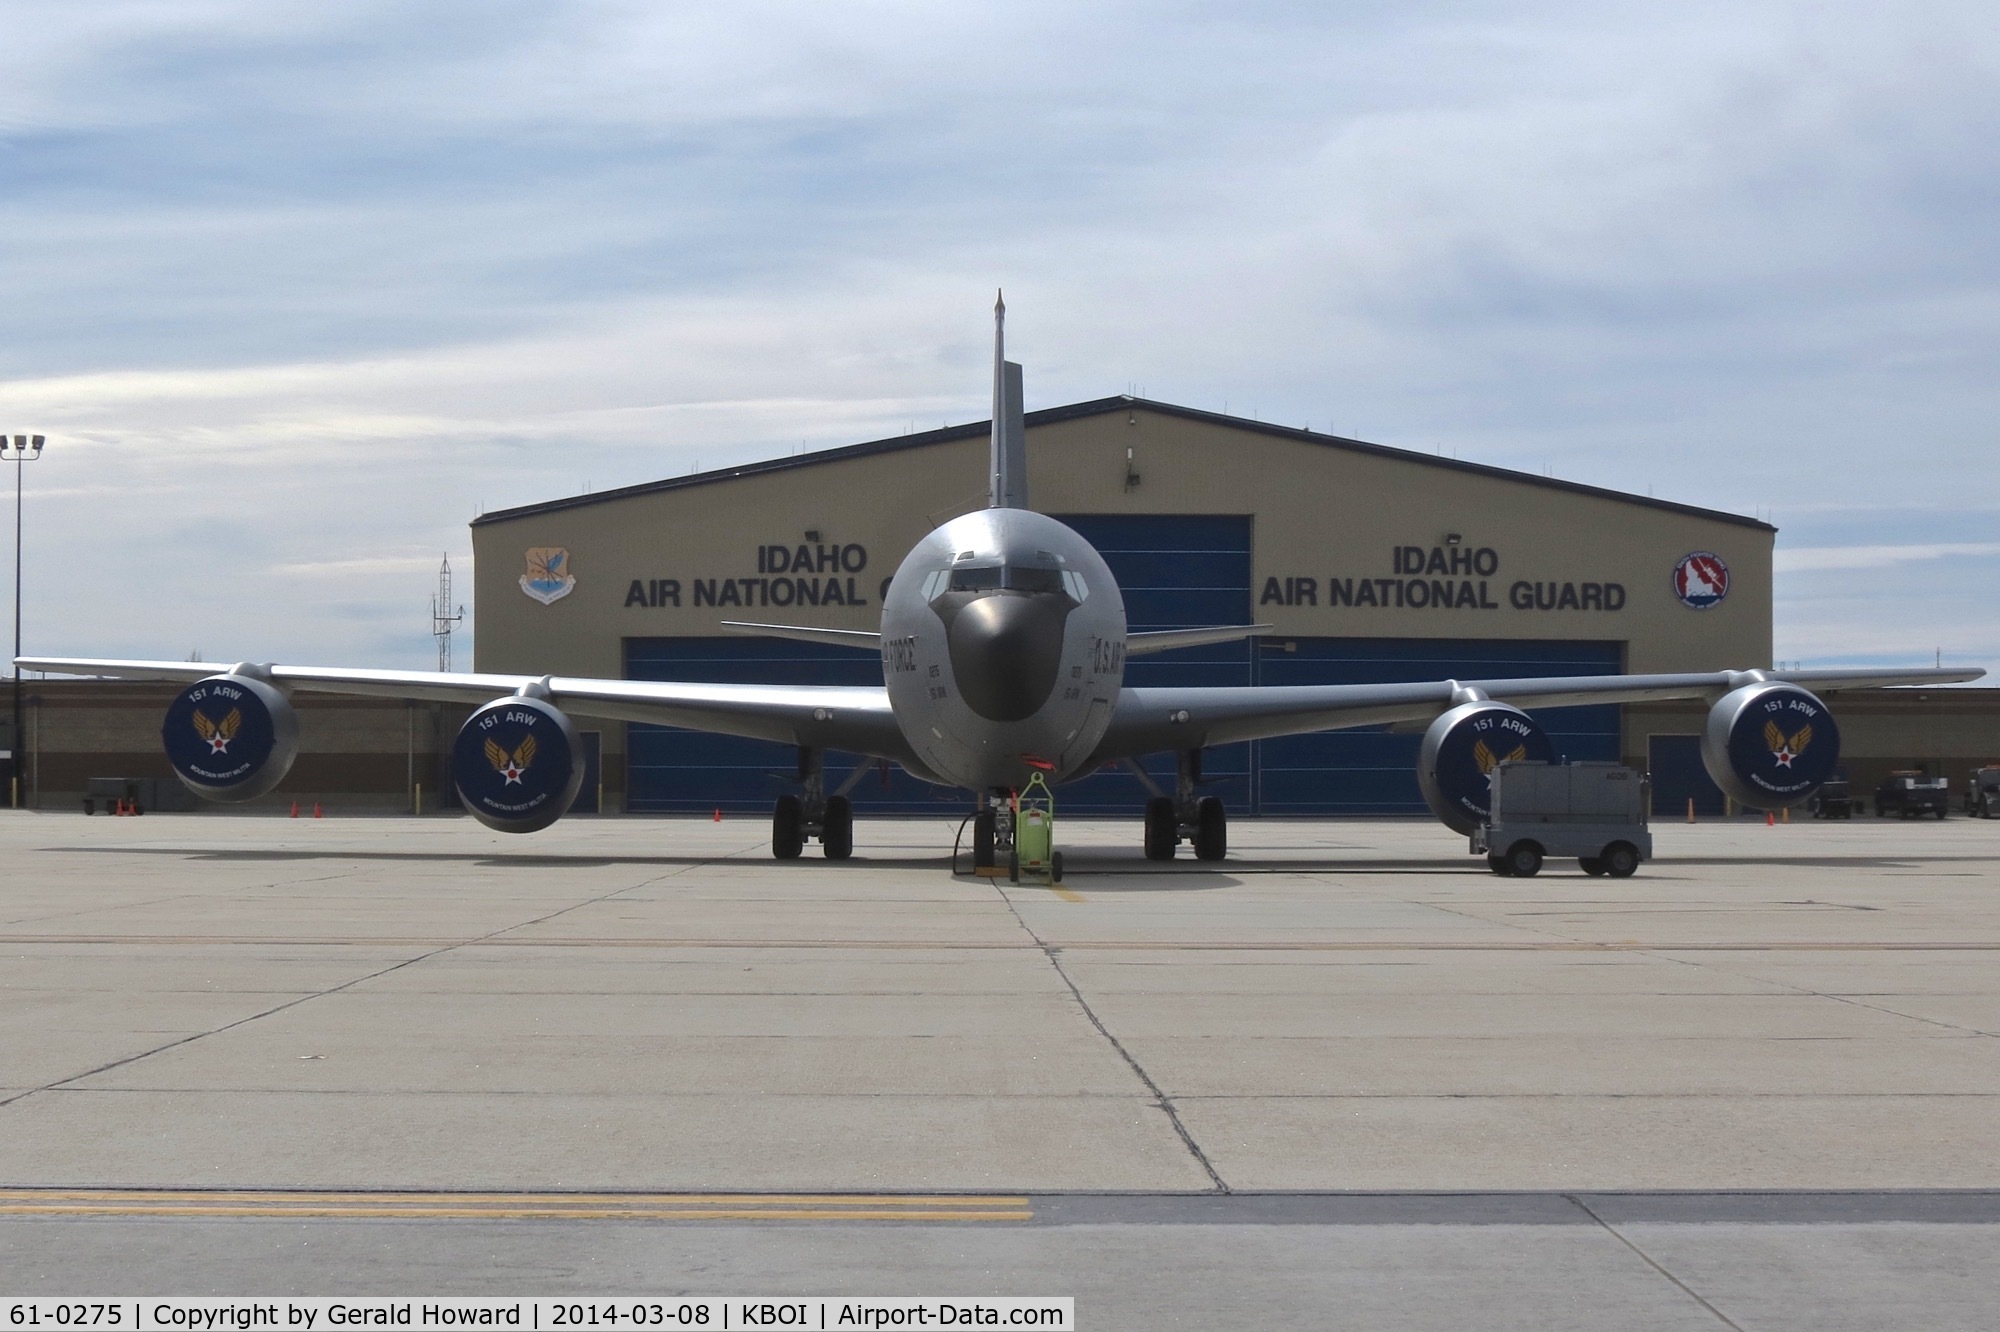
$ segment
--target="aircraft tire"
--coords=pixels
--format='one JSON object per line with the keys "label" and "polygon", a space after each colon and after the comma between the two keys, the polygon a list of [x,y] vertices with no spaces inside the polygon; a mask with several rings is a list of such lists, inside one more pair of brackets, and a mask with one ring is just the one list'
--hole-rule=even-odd
{"label": "aircraft tire", "polygon": [[1227,815],[1222,802],[1213,796],[1199,800],[1197,807],[1197,825],[1193,840],[1196,858],[1206,861],[1218,861],[1225,858],[1227,849]]}
{"label": "aircraft tire", "polygon": [[991,868],[996,862],[995,848],[996,838],[996,815],[991,808],[983,807],[975,813],[974,824],[973,861],[975,868]]}
{"label": "aircraft tire", "polygon": [[773,813],[772,853],[776,859],[786,860],[799,858],[804,846],[802,803],[797,796],[788,794],[778,797]]}
{"label": "aircraft tire", "polygon": [[821,838],[825,858],[829,860],[845,860],[851,857],[853,849],[853,815],[851,801],[843,796],[828,797]]}
{"label": "aircraft tire", "polygon": [[1020,868],[1018,851],[1010,851],[1008,867],[1008,875],[1010,882],[1016,883],[1020,882]]}
{"label": "aircraft tire", "polygon": [[1178,821],[1173,801],[1165,797],[1158,797],[1149,801],[1146,807],[1144,831],[1144,849],[1147,860],[1168,861],[1174,859],[1178,841]]}

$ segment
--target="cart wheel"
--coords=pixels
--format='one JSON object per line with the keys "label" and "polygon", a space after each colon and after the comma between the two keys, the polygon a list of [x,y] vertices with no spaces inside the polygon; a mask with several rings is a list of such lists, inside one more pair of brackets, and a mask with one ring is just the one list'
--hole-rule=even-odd
{"label": "cart wheel", "polygon": [[1636,848],[1629,843],[1620,841],[1605,849],[1602,859],[1605,870],[1611,877],[1624,878],[1632,876],[1639,863],[1639,856]]}
{"label": "cart wheel", "polygon": [[1058,884],[1062,882],[1063,874],[1063,854],[1057,851],[1051,853],[1049,864],[1050,868],[1050,880],[1052,884]]}
{"label": "cart wheel", "polygon": [[1607,872],[1606,865],[1603,859],[1598,857],[1579,857],[1579,865],[1586,874],[1594,877],[1602,876]]}
{"label": "cart wheel", "polygon": [[1020,863],[1018,851],[1010,851],[1008,870],[1010,881],[1016,883],[1020,882]]}
{"label": "cart wheel", "polygon": [[1543,853],[1538,845],[1530,841],[1520,841],[1509,848],[1505,856],[1510,874],[1514,877],[1534,877],[1543,865]]}
{"label": "cart wheel", "polygon": [[1487,861],[1489,868],[1494,874],[1504,877],[1512,876],[1505,856],[1497,854],[1488,854]]}

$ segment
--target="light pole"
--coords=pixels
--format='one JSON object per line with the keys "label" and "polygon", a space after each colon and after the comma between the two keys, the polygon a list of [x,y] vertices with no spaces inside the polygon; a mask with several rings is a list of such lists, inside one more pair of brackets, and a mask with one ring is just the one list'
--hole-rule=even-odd
{"label": "light pole", "polygon": [[[0,462],[13,461],[16,465],[16,530],[14,570],[14,639],[13,660],[21,656],[22,520],[22,470],[24,463],[40,458],[45,442],[44,435],[28,435],[0,436]],[[12,698],[12,725],[9,760],[10,776],[10,806],[21,808],[21,783],[24,728],[22,685],[19,665],[13,663]]]}

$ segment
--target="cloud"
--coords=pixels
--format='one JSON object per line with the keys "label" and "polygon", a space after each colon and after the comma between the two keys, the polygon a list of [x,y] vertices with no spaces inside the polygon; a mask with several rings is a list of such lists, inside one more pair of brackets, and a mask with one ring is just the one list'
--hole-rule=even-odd
{"label": "cloud", "polygon": [[1840,570],[1876,569],[1916,562],[1924,562],[1956,557],[2000,557],[2000,542],[1863,546],[1782,548],[1775,551],[1774,564],[1777,574]]}
{"label": "cloud", "polygon": [[[1991,435],[2000,308],[2000,167],[1981,134],[2000,114],[2000,43],[1984,7],[1687,3],[1672,10],[1473,0],[1400,6],[1216,5],[654,4],[633,0],[275,6],[253,0],[77,5],[44,0],[0,55],[0,216],[11,318],[0,340],[0,417],[53,438],[30,484],[28,622],[36,642],[142,651],[190,616],[254,654],[351,658],[358,621],[404,665],[427,659],[425,551],[464,553],[474,511],[983,416],[983,317],[992,286],[1005,285],[1035,407],[1125,389],[1734,511],[1775,513],[1783,526],[1780,628],[1811,618],[1810,647],[1871,636],[1882,611],[1810,578],[1909,568],[1929,546],[1971,559],[1991,519],[1959,497],[2000,493]],[[1962,608],[1935,588],[1880,589],[1922,639],[1963,635]],[[304,568],[352,570],[344,622],[296,591]],[[409,569],[368,563],[409,550]]]}

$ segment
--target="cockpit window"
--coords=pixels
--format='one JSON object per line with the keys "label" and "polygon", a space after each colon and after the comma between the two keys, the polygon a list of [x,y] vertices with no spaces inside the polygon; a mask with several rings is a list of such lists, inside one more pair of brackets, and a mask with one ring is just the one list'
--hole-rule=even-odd
{"label": "cockpit window", "polygon": [[1039,593],[1059,593],[1064,590],[1060,572],[1056,570],[1024,567],[1009,567],[1004,570],[1005,584],[1007,588]]}
{"label": "cockpit window", "polygon": [[927,601],[948,590],[956,592],[993,590],[1002,588],[1033,593],[1066,593],[1080,603],[1086,594],[1081,576],[1072,571],[1021,566],[982,566],[978,567],[960,567],[934,573],[925,581],[924,594]]}

